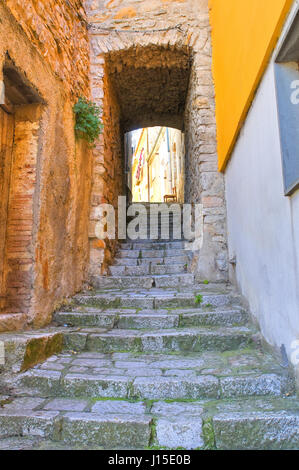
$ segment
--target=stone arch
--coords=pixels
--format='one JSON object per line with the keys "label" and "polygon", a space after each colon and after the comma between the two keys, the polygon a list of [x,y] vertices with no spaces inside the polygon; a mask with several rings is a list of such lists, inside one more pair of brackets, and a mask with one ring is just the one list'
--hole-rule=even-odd
{"label": "stone arch", "polygon": [[[205,221],[204,248],[194,260],[194,268],[201,279],[222,280],[227,277],[226,252],[224,187],[223,176],[217,172],[216,133],[214,106],[214,93],[211,69],[211,54],[208,10],[206,8],[196,17],[189,1],[184,5],[179,2],[170,2],[167,21],[155,18],[155,28],[149,30],[151,9],[146,2],[136,2],[136,15],[127,16],[108,8],[96,8],[97,1],[89,9],[91,56],[91,85],[93,98],[102,108],[104,131],[94,151],[94,171],[91,201],[90,236],[90,272],[92,276],[100,273],[113,258],[116,247],[116,242],[105,243],[96,239],[94,230],[98,219],[97,206],[102,202],[108,202],[116,207],[118,195],[125,194],[123,186],[123,146],[122,137],[125,131],[140,127],[159,125],[179,128],[185,132],[186,152],[186,201],[203,204]],[[179,3],[184,25],[178,25],[177,8]]]}
{"label": "stone arch", "polygon": [[164,45],[149,45],[145,46],[135,45],[128,49],[108,53],[106,57],[106,69],[118,97],[121,114],[121,122],[124,132],[138,128],[159,125],[166,125],[183,130],[184,126],[184,114],[191,67],[191,49],[186,46],[169,48]]}

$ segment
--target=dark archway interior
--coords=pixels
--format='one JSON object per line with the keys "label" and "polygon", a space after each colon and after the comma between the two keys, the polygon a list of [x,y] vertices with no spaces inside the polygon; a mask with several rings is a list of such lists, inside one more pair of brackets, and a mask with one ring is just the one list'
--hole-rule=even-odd
{"label": "dark archway interior", "polygon": [[178,50],[174,48],[163,48],[153,45],[142,48],[134,48],[124,51],[119,51],[109,54],[106,64],[113,86],[118,98],[121,114],[121,123],[124,133],[142,127],[161,126],[168,126],[182,130],[184,126],[184,114],[191,64],[189,51],[187,47]]}
{"label": "dark archway interior", "polygon": [[[190,46],[160,46],[153,44],[148,44],[141,46],[133,46],[126,49],[112,51],[105,54],[103,81],[103,163],[105,171],[95,174],[94,191],[105,192],[105,201],[117,208],[119,195],[127,196],[127,204],[131,199],[129,180],[130,168],[128,159],[125,151],[126,141],[125,134],[133,130],[158,126],[172,128],[184,131],[188,118],[187,108],[190,76],[192,68],[192,59]],[[115,243],[111,245],[104,262],[110,263],[117,247]],[[171,195],[174,189],[171,185],[165,192]],[[177,188],[178,193],[184,193],[184,189]],[[186,181],[184,176],[181,181]]]}

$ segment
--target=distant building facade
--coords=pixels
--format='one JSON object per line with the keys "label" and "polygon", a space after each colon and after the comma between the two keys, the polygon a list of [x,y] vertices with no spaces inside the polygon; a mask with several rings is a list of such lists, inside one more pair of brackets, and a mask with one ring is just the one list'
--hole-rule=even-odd
{"label": "distant building facade", "polygon": [[152,128],[143,128],[132,158],[131,172],[130,176],[131,180],[132,196],[133,202],[164,202],[166,196],[173,196],[173,200],[183,203],[184,199],[184,136],[181,131],[176,129],[156,126]]}

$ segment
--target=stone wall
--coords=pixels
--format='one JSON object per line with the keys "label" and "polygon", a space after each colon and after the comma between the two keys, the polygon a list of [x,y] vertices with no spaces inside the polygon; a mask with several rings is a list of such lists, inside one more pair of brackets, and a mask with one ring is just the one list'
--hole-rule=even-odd
{"label": "stone wall", "polygon": [[106,271],[107,267],[111,262],[117,248],[117,244],[116,240],[99,240],[96,236],[95,231],[96,225],[100,218],[98,208],[99,204],[104,203],[110,204],[115,208],[117,217],[118,196],[124,194],[124,166],[122,133],[119,103],[107,69],[107,65],[103,63],[92,63],[91,78],[93,98],[101,108],[104,128],[103,132],[93,152],[93,176],[91,200],[90,231],[89,229],[90,245],[90,268],[89,273],[91,277],[102,273]]}
{"label": "stone wall", "polygon": [[4,78],[7,59],[14,67],[9,78],[19,80],[18,87],[24,84],[25,101],[14,101],[11,111],[15,117],[13,157],[11,185],[7,179],[6,184],[9,189],[8,226],[5,244],[4,297],[0,314],[0,331],[24,327],[43,325],[50,321],[52,311],[63,299],[81,289],[89,259],[88,232],[88,223],[90,202],[91,154],[85,143],[75,140],[73,106],[79,95],[89,96],[89,54],[87,30],[81,16],[84,12],[80,1],[35,1],[7,0],[0,4],[0,81]]}
{"label": "stone wall", "polygon": [[[184,0],[120,1],[86,0],[85,5],[87,10],[90,34],[93,87],[93,95],[100,105],[107,92],[103,72],[105,66],[120,107],[120,121],[125,131],[140,127],[158,125],[178,127],[186,132],[186,202],[201,202],[204,207],[204,244],[200,253],[196,253],[193,263],[193,268],[198,274],[198,279],[223,280],[227,279],[227,261],[224,188],[223,176],[217,172],[216,135],[214,108],[214,93],[211,70],[211,51],[208,0]],[[104,256],[104,248],[99,246],[97,251],[91,250],[91,262],[94,267]],[[109,167],[110,157],[104,142],[97,150],[97,158],[102,158]],[[99,176],[95,172],[93,183],[95,188],[98,184]],[[94,220],[90,220],[93,228]]]}
{"label": "stone wall", "polygon": [[207,279],[217,281],[227,280],[228,271],[227,248],[226,211],[224,191],[224,177],[218,170],[214,92],[211,70],[212,64],[212,53],[208,9],[202,8],[198,17],[198,26],[199,34],[192,51],[193,60],[185,112],[186,162],[185,166],[186,178],[185,187],[186,201],[203,204],[204,224],[203,245],[201,251],[196,253],[193,262],[193,267],[197,272],[198,280]]}
{"label": "stone wall", "polygon": [[[13,112],[15,117],[12,177],[9,197],[7,235],[5,242],[4,297],[1,301],[0,330],[43,325],[50,321],[53,310],[66,297],[80,290],[89,270],[89,276],[104,272],[114,256],[117,242],[98,240],[95,236],[95,225],[98,219],[98,205],[104,201],[117,206],[117,196],[125,194],[123,132],[142,126],[165,125],[177,127],[186,133],[186,202],[203,202],[205,217],[203,249],[194,257],[193,266],[199,278],[214,280],[227,279],[224,190],[222,174],[217,174],[214,113],[214,95],[211,73],[210,33],[207,0],[119,1],[88,0],[84,3],[88,11],[89,38],[84,9],[80,0],[60,0],[38,1],[6,0],[0,4],[0,80],[7,60],[13,64],[15,74],[25,86],[27,101],[15,105]],[[75,140],[73,106],[80,95],[89,96],[90,77],[92,84],[92,96],[102,109],[104,131],[92,152],[84,142]],[[91,51],[91,70],[89,66],[89,44]]]}
{"label": "stone wall", "polygon": [[79,93],[85,94],[89,84],[89,79],[88,75],[89,67],[89,52],[88,37],[86,29],[86,14],[81,0],[49,0],[45,1],[35,0],[4,0],[4,3],[26,35],[30,43],[43,59],[50,67],[55,76],[64,82],[64,88],[66,92],[70,92],[75,95]]}
{"label": "stone wall", "polygon": [[[235,147],[225,173],[228,216],[228,237],[230,257],[235,261],[230,270],[230,280],[235,283],[248,302],[250,310],[266,341],[279,352],[282,344],[294,366],[298,357],[299,317],[299,190],[295,191],[289,198],[284,195],[280,133],[277,109],[277,90],[275,80],[275,53],[261,83],[248,115],[241,134]],[[288,33],[291,22],[287,22],[284,33]],[[297,364],[297,379],[299,379],[299,368]]]}

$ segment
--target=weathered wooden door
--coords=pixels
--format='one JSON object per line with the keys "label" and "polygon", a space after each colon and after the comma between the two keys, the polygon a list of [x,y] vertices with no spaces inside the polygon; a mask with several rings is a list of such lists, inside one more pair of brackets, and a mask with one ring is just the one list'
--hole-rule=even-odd
{"label": "weathered wooden door", "polygon": [[5,250],[7,226],[8,211],[8,207],[12,162],[12,155],[14,135],[14,116],[8,113],[0,107],[0,310],[3,306],[4,296],[5,296],[4,275]]}

